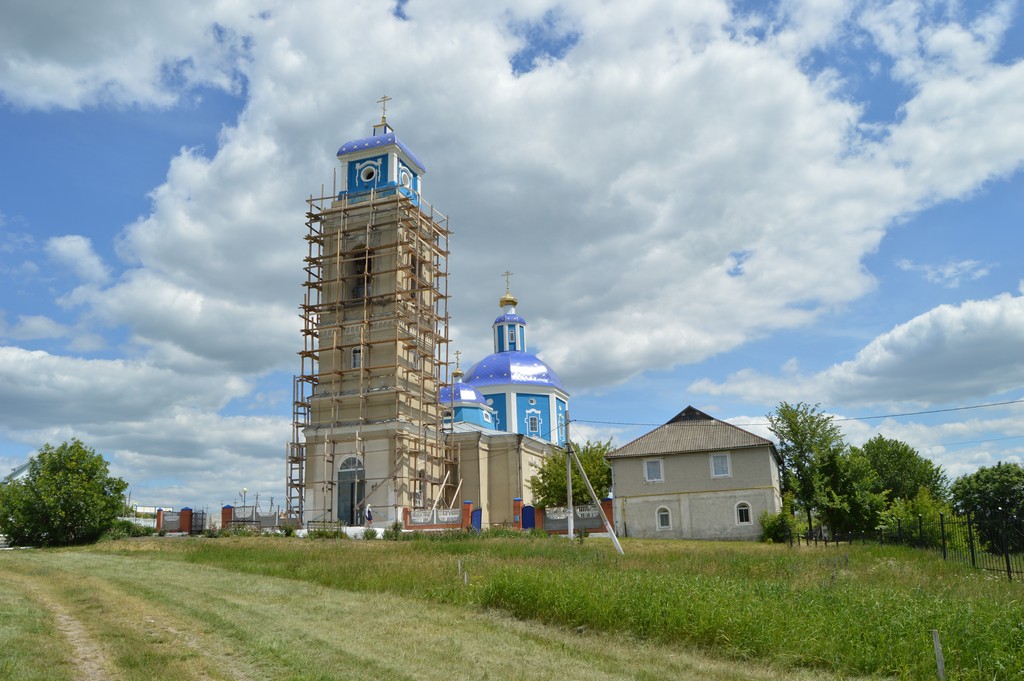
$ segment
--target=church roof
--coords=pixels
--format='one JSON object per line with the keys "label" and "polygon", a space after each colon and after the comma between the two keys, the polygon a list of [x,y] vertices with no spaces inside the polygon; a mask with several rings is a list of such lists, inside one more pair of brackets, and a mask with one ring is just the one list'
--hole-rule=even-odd
{"label": "church roof", "polygon": [[393,131],[383,134],[375,135],[350,141],[343,144],[339,149],[337,153],[339,157],[343,155],[365,151],[393,144],[401,149],[410,160],[418,166],[421,172],[426,172],[425,166],[399,138]]}
{"label": "church roof", "polygon": [[485,405],[486,403],[483,397],[474,387],[463,382],[458,382],[451,386],[443,386],[438,393],[438,402],[442,405],[449,405],[453,403],[452,397],[454,387],[454,404],[460,404],[468,402]]}
{"label": "church roof", "polygon": [[526,352],[512,351],[491,354],[480,361],[466,374],[465,382],[477,387],[496,385],[517,384],[526,386],[551,387],[564,391],[564,387],[554,370],[536,356]]}
{"label": "church roof", "polygon": [[664,424],[607,455],[609,459],[632,457],[716,451],[768,446],[778,459],[774,444],[769,440],[712,417],[690,406]]}
{"label": "church roof", "polygon": [[511,323],[526,324],[525,319],[519,315],[514,313],[505,313],[495,319],[494,324]]}

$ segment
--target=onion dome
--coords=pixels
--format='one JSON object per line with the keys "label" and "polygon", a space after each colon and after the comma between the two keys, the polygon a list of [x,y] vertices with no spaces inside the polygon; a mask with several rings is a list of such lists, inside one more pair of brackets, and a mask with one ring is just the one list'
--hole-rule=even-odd
{"label": "onion dome", "polygon": [[564,387],[554,370],[536,356],[526,352],[506,351],[489,355],[476,364],[466,375],[465,381],[476,387],[513,384],[555,388],[564,391]]}

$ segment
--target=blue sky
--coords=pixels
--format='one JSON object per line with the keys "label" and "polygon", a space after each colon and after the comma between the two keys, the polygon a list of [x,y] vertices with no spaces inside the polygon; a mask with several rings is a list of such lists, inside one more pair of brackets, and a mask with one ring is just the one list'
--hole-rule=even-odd
{"label": "blue sky", "polygon": [[233,502],[242,488],[281,501],[301,296],[305,197],[331,185],[339,145],[369,132],[381,94],[390,95],[389,122],[428,167],[423,196],[452,219],[452,344],[471,363],[490,351],[490,328],[508,269],[533,349],[553,366],[571,392],[575,436],[627,441],[690,405],[763,434],[764,416],[781,401],[818,403],[837,418],[854,446],[879,433],[908,441],[955,476],[1024,454],[1024,239],[1024,7],[1018,2],[645,2],[623,5],[535,0],[506,4],[409,0],[398,3],[187,3],[171,6],[12,2],[0,11],[0,469],[19,465],[42,444],[77,436],[104,454],[141,504],[201,507]]}

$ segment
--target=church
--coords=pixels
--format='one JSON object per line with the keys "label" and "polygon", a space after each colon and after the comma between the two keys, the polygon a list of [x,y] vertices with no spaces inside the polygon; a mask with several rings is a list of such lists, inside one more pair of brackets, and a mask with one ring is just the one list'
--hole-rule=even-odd
{"label": "church", "polygon": [[369,136],[344,143],[336,153],[340,164],[332,191],[307,199],[305,275],[299,372],[293,380],[293,435],[286,454],[287,513],[293,521],[308,527],[319,523],[364,524],[370,508],[376,525],[388,525],[415,512],[419,518],[449,519],[465,505],[473,508],[473,525],[482,527],[513,522],[514,500],[532,503],[529,481],[552,447],[563,445],[570,397],[555,372],[528,350],[525,318],[518,313],[508,280],[492,328],[494,351],[463,373],[458,352],[449,354],[448,219],[423,197],[424,164],[397,136],[386,120],[387,97],[383,97],[381,119]]}

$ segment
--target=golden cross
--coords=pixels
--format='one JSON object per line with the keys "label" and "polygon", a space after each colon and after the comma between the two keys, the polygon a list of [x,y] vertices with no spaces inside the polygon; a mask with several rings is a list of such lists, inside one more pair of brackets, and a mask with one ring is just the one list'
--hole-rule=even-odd
{"label": "golden cross", "polygon": [[376,102],[380,103],[382,107],[382,123],[386,122],[386,105],[387,101],[393,100],[385,94]]}
{"label": "golden cross", "polygon": [[506,293],[510,293],[510,277],[515,273],[509,272],[511,271],[507,271],[502,274],[506,279]]}
{"label": "golden cross", "polygon": [[456,371],[458,371],[459,367],[461,351],[456,350],[454,353],[456,360]]}

